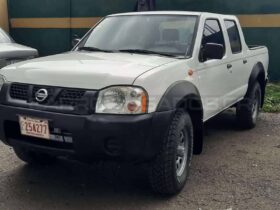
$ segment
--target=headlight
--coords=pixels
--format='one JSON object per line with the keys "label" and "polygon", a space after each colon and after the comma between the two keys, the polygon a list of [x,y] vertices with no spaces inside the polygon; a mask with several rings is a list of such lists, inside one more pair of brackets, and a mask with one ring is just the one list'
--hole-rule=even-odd
{"label": "headlight", "polygon": [[142,114],[147,112],[147,107],[148,97],[146,91],[141,88],[137,87],[116,86],[114,87],[110,87],[101,91],[100,91],[97,102],[96,107],[96,113],[121,114]]}
{"label": "headlight", "polygon": [[4,86],[5,80],[4,76],[0,75],[0,91],[1,91],[3,84]]}

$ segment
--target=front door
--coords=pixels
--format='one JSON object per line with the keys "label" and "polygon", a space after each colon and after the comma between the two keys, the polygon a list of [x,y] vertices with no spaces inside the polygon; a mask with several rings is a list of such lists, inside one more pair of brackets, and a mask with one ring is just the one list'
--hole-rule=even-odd
{"label": "front door", "polygon": [[212,60],[203,60],[200,52],[200,61],[198,65],[198,71],[200,92],[204,108],[204,121],[210,118],[229,106],[230,102],[226,97],[230,91],[232,85],[231,84],[232,67],[229,61],[227,54],[227,48],[225,42],[224,35],[219,19],[207,19],[205,22],[202,41],[201,44],[201,53],[204,47],[207,43],[214,43],[219,44],[224,46],[224,55],[223,59],[219,60],[214,59]]}

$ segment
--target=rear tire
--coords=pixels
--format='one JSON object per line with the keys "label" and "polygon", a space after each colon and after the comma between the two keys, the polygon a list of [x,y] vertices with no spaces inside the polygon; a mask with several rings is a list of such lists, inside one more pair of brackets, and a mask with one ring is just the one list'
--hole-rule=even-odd
{"label": "rear tire", "polygon": [[261,106],[261,88],[258,82],[256,82],[251,90],[247,95],[242,101],[238,103],[236,110],[237,122],[239,127],[243,129],[251,129],[255,127],[256,125]]}
{"label": "rear tire", "polygon": [[30,151],[27,149],[22,148],[18,147],[15,147],[14,150],[15,153],[18,158],[23,161],[31,165],[48,165],[52,164],[56,161],[56,157],[51,156],[46,154],[33,152],[34,151]]}
{"label": "rear tire", "polygon": [[169,195],[173,195],[179,193],[183,188],[186,182],[189,175],[191,163],[193,152],[193,127],[191,119],[189,114],[183,110],[177,110],[171,122],[165,138],[160,152],[153,162],[151,164],[149,174],[149,179],[152,187],[155,192],[160,194]]}

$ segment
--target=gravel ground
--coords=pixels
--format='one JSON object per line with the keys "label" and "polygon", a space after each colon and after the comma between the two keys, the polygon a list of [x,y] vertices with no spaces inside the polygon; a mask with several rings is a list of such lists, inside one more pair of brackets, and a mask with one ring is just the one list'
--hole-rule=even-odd
{"label": "gravel ground", "polygon": [[10,148],[0,143],[0,209],[4,210],[73,209],[243,209],[280,209],[280,114],[263,114],[256,129],[249,131],[241,131],[236,128],[233,112],[224,113],[207,123],[206,128],[205,148],[202,155],[194,157],[190,179],[182,192],[177,196],[170,198],[161,197],[151,193],[141,166],[121,165],[113,163],[99,164],[90,167],[73,161],[61,160],[53,166],[35,168],[29,167],[17,159]]}

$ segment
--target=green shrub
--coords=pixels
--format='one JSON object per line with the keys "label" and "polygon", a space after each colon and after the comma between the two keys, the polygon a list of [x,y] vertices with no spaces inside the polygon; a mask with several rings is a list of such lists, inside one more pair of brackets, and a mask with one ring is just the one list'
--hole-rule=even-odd
{"label": "green shrub", "polygon": [[267,86],[265,100],[265,102],[263,110],[265,112],[274,112],[272,113],[280,112],[280,83],[269,83]]}

